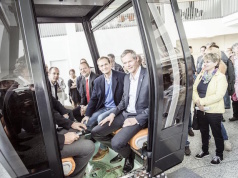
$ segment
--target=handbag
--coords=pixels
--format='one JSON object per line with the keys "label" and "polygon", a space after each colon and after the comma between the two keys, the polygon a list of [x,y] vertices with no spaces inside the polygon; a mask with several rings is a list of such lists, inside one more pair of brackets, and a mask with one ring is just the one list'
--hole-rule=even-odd
{"label": "handbag", "polygon": [[192,126],[193,130],[199,130],[200,129],[197,115],[197,111],[194,107],[194,110],[193,121]]}

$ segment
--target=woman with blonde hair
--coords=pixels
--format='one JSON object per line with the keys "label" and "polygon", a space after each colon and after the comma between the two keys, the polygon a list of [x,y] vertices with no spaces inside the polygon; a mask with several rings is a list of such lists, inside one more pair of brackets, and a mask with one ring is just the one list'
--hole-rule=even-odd
{"label": "woman with blonde hair", "polygon": [[219,55],[215,53],[209,53],[204,56],[204,70],[197,77],[194,84],[193,89],[193,101],[197,107],[197,114],[198,122],[200,129],[202,140],[202,152],[196,155],[195,158],[200,159],[204,157],[209,156],[208,146],[209,140],[209,126],[211,127],[212,133],[215,140],[216,148],[216,156],[213,157],[211,164],[219,164],[223,159],[224,144],[224,140],[222,135],[221,126],[222,115],[225,111],[224,103],[223,98],[226,92],[227,88],[227,81],[225,75],[221,73],[218,69],[219,64],[221,59]]}

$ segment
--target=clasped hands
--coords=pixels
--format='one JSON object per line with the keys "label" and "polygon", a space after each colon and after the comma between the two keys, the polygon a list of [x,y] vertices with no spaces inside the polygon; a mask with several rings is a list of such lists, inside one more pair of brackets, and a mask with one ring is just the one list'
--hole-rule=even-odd
{"label": "clasped hands", "polygon": [[[64,144],[70,144],[79,139],[79,135],[76,134],[76,132],[69,132],[65,134],[64,135],[65,139]],[[71,128],[75,129],[76,130],[82,131],[83,129],[86,130],[87,128],[85,124],[79,123],[74,122],[71,126]]]}
{"label": "clasped hands", "polygon": [[199,100],[198,100],[194,103],[198,106],[196,107],[199,107],[200,111],[204,111],[204,106],[201,105]]}

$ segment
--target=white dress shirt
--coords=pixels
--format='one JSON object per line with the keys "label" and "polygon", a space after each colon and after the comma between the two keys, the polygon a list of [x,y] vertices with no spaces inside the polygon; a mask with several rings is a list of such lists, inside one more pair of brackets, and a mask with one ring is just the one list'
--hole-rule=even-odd
{"label": "white dress shirt", "polygon": [[133,78],[132,74],[130,74],[130,84],[129,99],[129,103],[127,107],[126,111],[130,113],[136,113],[135,105],[136,103],[136,96],[138,84],[140,74],[141,70],[141,66],[140,66],[137,72]]}

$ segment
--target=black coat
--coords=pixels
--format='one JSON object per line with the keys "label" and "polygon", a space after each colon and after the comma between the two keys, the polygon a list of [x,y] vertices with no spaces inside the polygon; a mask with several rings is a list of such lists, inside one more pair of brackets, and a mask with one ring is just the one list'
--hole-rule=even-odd
{"label": "black coat", "polygon": [[[92,94],[86,112],[86,116],[87,116],[91,117],[93,113],[104,107],[105,97],[105,79],[103,74],[96,79],[94,81],[94,86]],[[116,106],[119,104],[122,98],[123,92],[124,81],[125,73],[120,72],[113,70],[112,71],[112,90],[114,102]]]}
{"label": "black coat", "polygon": [[235,75],[234,66],[231,60],[229,58],[227,61],[227,72],[228,88],[228,93],[230,96],[234,94],[235,92],[234,86],[235,82]]}
{"label": "black coat", "polygon": [[[86,91],[86,81],[84,77],[83,77],[81,81],[80,91],[81,101],[81,105],[86,105],[88,104],[87,100]],[[89,82],[89,87],[90,97],[91,99],[94,84],[94,80],[98,77],[98,74],[96,74],[93,72],[91,72]]]}

